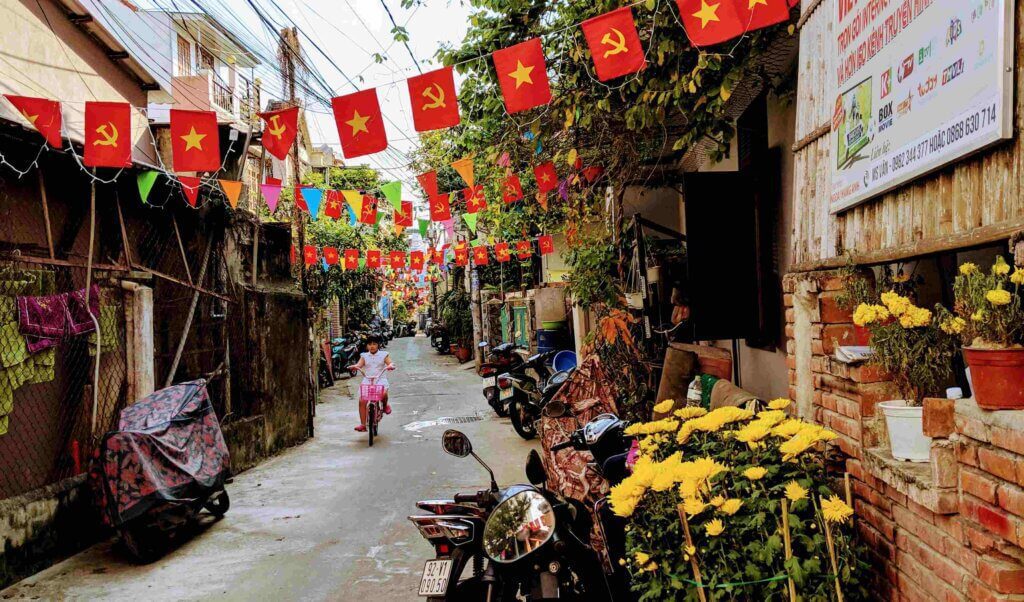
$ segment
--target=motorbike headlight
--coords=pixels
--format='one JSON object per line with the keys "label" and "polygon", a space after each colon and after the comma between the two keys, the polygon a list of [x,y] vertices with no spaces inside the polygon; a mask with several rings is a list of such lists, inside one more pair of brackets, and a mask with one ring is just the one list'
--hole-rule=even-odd
{"label": "motorbike headlight", "polygon": [[515,562],[544,545],[553,536],[555,529],[555,515],[549,502],[538,492],[531,490],[524,490],[512,496],[497,506],[486,522],[483,535],[483,551],[493,562],[506,564]]}

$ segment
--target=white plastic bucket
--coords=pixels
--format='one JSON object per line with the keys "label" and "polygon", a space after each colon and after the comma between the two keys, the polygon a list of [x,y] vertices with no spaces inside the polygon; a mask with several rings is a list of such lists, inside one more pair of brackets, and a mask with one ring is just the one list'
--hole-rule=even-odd
{"label": "white plastic bucket", "polygon": [[913,462],[929,462],[931,439],[923,434],[923,406],[911,406],[904,400],[894,400],[879,403],[886,421],[892,455],[895,459]]}

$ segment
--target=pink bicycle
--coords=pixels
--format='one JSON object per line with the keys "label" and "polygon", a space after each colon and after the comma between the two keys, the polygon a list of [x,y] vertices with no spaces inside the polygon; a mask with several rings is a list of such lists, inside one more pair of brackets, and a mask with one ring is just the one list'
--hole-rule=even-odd
{"label": "pink bicycle", "polygon": [[[366,431],[368,435],[369,446],[373,446],[375,436],[378,434],[378,425],[384,413],[383,401],[385,393],[385,386],[375,383],[385,373],[386,369],[374,377],[367,377],[372,381],[368,384],[360,384],[360,402],[366,402]],[[367,376],[360,368],[359,372]]]}

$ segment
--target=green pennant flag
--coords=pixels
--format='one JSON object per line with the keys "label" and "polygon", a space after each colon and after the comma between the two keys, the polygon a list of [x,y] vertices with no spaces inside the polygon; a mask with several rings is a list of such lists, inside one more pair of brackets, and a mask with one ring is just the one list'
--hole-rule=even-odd
{"label": "green pennant flag", "polygon": [[429,220],[418,219],[419,232],[422,237],[426,237],[429,228],[430,222]]}
{"label": "green pennant flag", "polygon": [[366,259],[363,257],[361,257],[358,262],[359,268],[362,269],[366,267]]}
{"label": "green pennant flag", "polygon": [[148,170],[138,174],[137,181],[139,191],[141,199],[144,204],[148,204],[148,197],[152,189],[159,174],[157,171]]}
{"label": "green pennant flag", "polygon": [[470,230],[476,233],[477,227],[478,215],[474,213],[463,213],[462,216]]}
{"label": "green pennant flag", "polygon": [[396,211],[401,211],[401,181],[392,181],[381,186],[381,190],[392,205]]}
{"label": "green pennant flag", "polygon": [[478,239],[473,239],[475,240],[470,241],[470,247],[477,247],[484,243],[482,241]]}

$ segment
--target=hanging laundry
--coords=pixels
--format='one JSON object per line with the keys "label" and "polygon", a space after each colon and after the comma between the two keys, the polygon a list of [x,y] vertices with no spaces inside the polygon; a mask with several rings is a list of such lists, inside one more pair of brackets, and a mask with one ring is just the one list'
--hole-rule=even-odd
{"label": "hanging laundry", "polygon": [[88,301],[89,309],[86,309],[86,289],[61,294],[38,297],[23,296],[16,298],[19,329],[26,339],[29,353],[33,354],[55,346],[64,338],[88,333],[95,330],[95,324],[90,313],[98,320],[100,316],[99,303],[99,286],[93,283]]}

